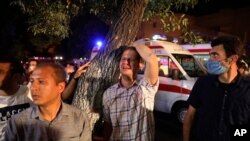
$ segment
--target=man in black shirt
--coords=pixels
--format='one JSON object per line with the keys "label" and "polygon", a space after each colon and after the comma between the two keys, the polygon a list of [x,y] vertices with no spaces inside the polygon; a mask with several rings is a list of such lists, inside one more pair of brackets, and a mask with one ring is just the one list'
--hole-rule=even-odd
{"label": "man in black shirt", "polygon": [[183,128],[183,140],[186,141],[232,141],[232,138],[231,138],[234,127],[248,127],[250,119],[250,80],[241,76],[237,70],[237,62],[239,57],[240,59],[242,52],[242,48],[240,44],[240,41],[233,37],[221,36],[211,42],[212,49],[210,52],[210,58],[206,65],[209,75],[204,77],[199,78],[193,88],[188,100],[189,104],[189,107],[184,119]]}

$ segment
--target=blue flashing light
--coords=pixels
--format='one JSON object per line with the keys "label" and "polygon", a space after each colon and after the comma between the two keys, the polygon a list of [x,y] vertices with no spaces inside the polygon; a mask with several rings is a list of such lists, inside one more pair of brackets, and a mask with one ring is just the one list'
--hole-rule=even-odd
{"label": "blue flashing light", "polygon": [[173,42],[176,43],[178,43],[178,38],[173,38]]}
{"label": "blue flashing light", "polygon": [[99,49],[103,44],[101,41],[97,41],[96,44]]}

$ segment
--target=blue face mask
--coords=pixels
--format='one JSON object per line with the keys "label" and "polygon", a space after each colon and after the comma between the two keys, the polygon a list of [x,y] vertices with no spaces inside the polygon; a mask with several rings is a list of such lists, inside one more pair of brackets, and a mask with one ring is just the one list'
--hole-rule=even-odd
{"label": "blue face mask", "polygon": [[220,62],[216,61],[209,60],[209,62],[208,60],[205,64],[205,68],[206,67],[209,74],[219,75],[222,74],[227,71],[227,68],[223,66],[222,66]]}

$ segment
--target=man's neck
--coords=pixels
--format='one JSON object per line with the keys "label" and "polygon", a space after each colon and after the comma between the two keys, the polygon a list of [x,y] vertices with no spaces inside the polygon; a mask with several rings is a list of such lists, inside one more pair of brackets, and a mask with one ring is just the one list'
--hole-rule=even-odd
{"label": "man's neck", "polygon": [[237,75],[238,75],[237,68],[233,67],[229,69],[228,72],[225,73],[219,76],[219,81],[222,83],[226,83],[227,84],[232,83],[232,82]]}
{"label": "man's neck", "polygon": [[130,77],[122,76],[121,79],[121,83],[123,87],[127,88],[131,87],[134,83],[134,79]]}
{"label": "man's neck", "polygon": [[39,106],[39,110],[41,115],[43,118],[44,119],[48,121],[51,121],[55,119],[61,108],[62,102],[60,101],[61,102],[57,102],[59,101],[55,102],[47,106]]}

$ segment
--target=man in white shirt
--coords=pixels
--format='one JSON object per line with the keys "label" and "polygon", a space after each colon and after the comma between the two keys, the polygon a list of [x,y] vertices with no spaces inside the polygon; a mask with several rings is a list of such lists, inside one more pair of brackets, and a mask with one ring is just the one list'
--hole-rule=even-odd
{"label": "man in white shirt", "polygon": [[0,57],[0,141],[3,141],[4,133],[4,129],[6,125],[7,121],[11,116],[20,112],[29,107],[30,107],[31,100],[28,97],[29,90],[27,86],[23,85],[21,85],[23,81],[23,76],[25,72],[25,71],[21,63],[17,59],[10,57]]}

